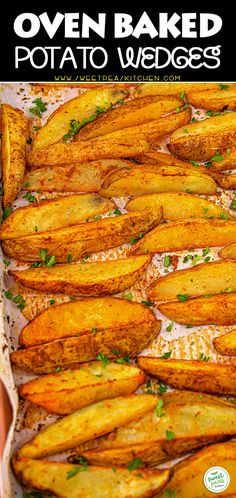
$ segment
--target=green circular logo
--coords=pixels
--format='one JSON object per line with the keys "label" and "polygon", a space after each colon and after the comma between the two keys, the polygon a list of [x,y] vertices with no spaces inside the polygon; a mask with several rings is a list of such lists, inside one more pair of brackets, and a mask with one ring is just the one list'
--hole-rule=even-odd
{"label": "green circular logo", "polygon": [[216,467],[212,467],[207,470],[204,476],[204,484],[207,489],[208,490],[213,493],[220,493],[227,489],[230,483],[230,477],[228,473],[225,469],[221,467],[215,466]]}

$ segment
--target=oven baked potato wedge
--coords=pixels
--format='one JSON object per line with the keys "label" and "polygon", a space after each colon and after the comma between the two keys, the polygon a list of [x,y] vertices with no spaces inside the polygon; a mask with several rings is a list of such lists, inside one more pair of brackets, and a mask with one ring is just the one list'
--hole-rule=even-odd
{"label": "oven baked potato wedge", "polygon": [[233,148],[229,149],[227,149],[222,151],[219,156],[219,159],[216,161],[212,161],[212,168],[208,168],[211,170],[213,167],[214,171],[218,172],[235,169],[236,167],[236,150]]}
{"label": "oven baked potato wedge", "polygon": [[157,226],[148,233],[143,236],[131,250],[132,254],[144,254],[168,252],[206,247],[224,246],[230,243],[236,242],[236,221],[220,219],[195,219],[197,220],[188,219],[175,221]]}
{"label": "oven baked potato wedge", "polygon": [[219,253],[219,256],[224,259],[236,259],[236,243],[233,243],[228,246],[222,248]]}
{"label": "oven baked potato wedge", "polygon": [[[184,498],[212,498],[213,492],[207,490],[204,484],[203,477],[208,470],[215,467],[221,467],[227,471],[230,477],[230,481],[229,485],[225,491],[221,490],[218,494],[223,498],[236,497],[236,476],[235,472],[236,458],[236,441],[229,441],[207,446],[178,464],[172,469],[173,471],[171,479],[168,483],[166,488],[155,496],[155,498],[164,498],[173,496]],[[214,478],[214,469],[209,477]],[[210,479],[207,483],[210,484]]]}
{"label": "oven baked potato wedge", "polygon": [[176,109],[176,107],[180,107],[183,103],[180,99],[174,96],[168,96],[164,97],[156,96],[146,96],[144,97],[130,100],[118,108],[110,111],[93,122],[87,125],[76,135],[75,140],[91,140],[126,128],[144,124],[150,121],[159,119],[163,115],[168,113]]}
{"label": "oven baked potato wedge", "polygon": [[19,192],[21,187],[24,175],[26,160],[26,143],[28,135],[28,122],[23,112],[19,109],[15,108],[8,104],[3,104],[1,108],[2,110],[2,115],[1,119],[2,123],[2,142],[1,149],[2,171],[4,192],[3,197],[3,203],[5,207],[13,203]]}
{"label": "oven baked potato wedge", "polygon": [[134,158],[137,164],[146,164],[153,165],[161,167],[166,166],[173,166],[182,168],[193,169],[206,174],[211,174],[211,168],[207,168],[201,164],[193,161],[192,163],[189,161],[183,161],[168,153],[164,153],[160,151],[155,151],[139,155]]}
{"label": "oven baked potato wedge", "polygon": [[157,401],[157,396],[145,394],[122,396],[108,400],[104,400],[90,405],[60,419],[54,423],[43,429],[27,443],[16,452],[16,457],[39,458],[59,453],[59,452],[74,448],[78,445],[96,438],[110,432],[117,427],[128,423],[134,420],[138,420],[148,412],[155,408]]}
{"label": "oven baked potato wedge", "polygon": [[188,103],[195,107],[209,110],[218,111],[231,110],[231,111],[236,109],[236,85],[232,85],[222,91],[219,86],[218,89],[209,89],[198,92],[193,91],[192,93],[190,90],[187,94]]}
{"label": "oven baked potato wedge", "polygon": [[186,128],[180,128],[172,133],[170,137],[170,149],[173,154],[179,158],[184,160],[205,161],[211,160],[215,156],[217,151],[235,146],[236,144],[236,113],[227,113],[219,116],[208,118],[204,120],[189,124]]}
{"label": "oven baked potato wedge", "polygon": [[123,168],[108,174],[104,181],[100,192],[102,196],[106,197],[131,195],[136,196],[149,193],[176,192],[183,192],[190,191],[193,193],[206,194],[214,194],[216,191],[216,183],[210,176],[199,172],[194,169],[195,171],[173,166],[164,166],[160,168],[153,165],[145,165],[143,166],[138,166],[130,170]]}
{"label": "oven baked potato wedge", "polygon": [[109,260],[83,264],[64,264],[51,267],[47,266],[19,271],[15,271],[9,270],[9,275],[13,276],[15,281],[31,289],[40,290],[45,292],[60,293],[82,296],[97,296],[107,294],[115,294],[131,287],[134,283],[145,270],[150,262],[150,256],[135,256],[117,260]]}
{"label": "oven baked potato wedge", "polygon": [[[223,403],[216,397],[195,393],[188,399],[180,393],[175,394],[170,393],[163,396],[160,404],[162,408],[158,411],[158,403],[156,409],[149,412],[140,419],[119,427],[108,435],[90,443],[88,450],[83,450],[84,445],[77,449],[77,454],[86,458],[90,464],[107,465],[126,465],[134,459],[138,458],[145,464],[153,466],[171,458],[175,458],[205,444],[222,440],[235,434],[236,422],[236,406],[232,403]],[[229,425],[225,424],[226,418]]]}
{"label": "oven baked potato wedge", "polygon": [[172,221],[185,219],[188,218],[221,218],[223,213],[229,219],[236,219],[226,210],[216,204],[201,197],[195,196],[195,195],[182,192],[166,192],[162,193],[148,194],[136,197],[127,203],[125,207],[126,210],[131,211],[150,209],[154,209],[161,207],[163,211],[163,219]]}
{"label": "oven baked potato wedge", "polygon": [[61,498],[111,498],[145,498],[152,497],[166,485],[169,479],[170,471],[167,469],[160,470],[142,469],[141,479],[137,474],[137,470],[130,473],[128,469],[122,468],[118,468],[114,469],[105,467],[86,466],[52,461],[40,460],[36,460],[25,458],[14,459],[12,462],[14,471],[18,479],[26,486],[30,488],[36,488],[43,491],[50,492]]}
{"label": "oven baked potato wedge", "polygon": [[135,96],[139,97],[147,95],[164,95],[162,96],[171,95],[175,95],[180,96],[180,94],[191,92],[199,92],[205,90],[215,90],[219,89],[219,84],[215,83],[178,83],[180,82],[172,83],[161,83],[143,83],[137,86],[135,90]]}
{"label": "oven baked potato wedge", "polygon": [[218,363],[212,363],[204,361],[192,360],[154,358],[145,356],[140,356],[138,359],[138,365],[145,373],[158,379],[176,389],[181,390],[190,390],[219,395],[219,394],[236,396],[236,365],[225,365]]}
{"label": "oven baked potato wedge", "polygon": [[226,190],[232,190],[236,189],[236,174],[233,173],[233,174],[226,175],[228,174],[220,174],[215,177],[215,179],[218,185],[222,188]]}
{"label": "oven baked potato wedge", "polygon": [[0,227],[0,240],[10,239],[14,239],[43,232],[47,232],[79,223],[87,219],[115,208],[115,206],[113,202],[104,198],[97,194],[79,194],[69,196],[61,197],[57,199],[48,200],[37,203],[32,203],[27,206],[21,207],[12,212],[4,221]]}
{"label": "oven baked potato wedge", "polygon": [[154,319],[141,324],[135,327],[125,327],[119,331],[110,329],[101,331],[95,334],[91,331],[80,336],[69,337],[15,351],[11,353],[11,360],[13,365],[23,370],[35,373],[50,373],[54,372],[58,369],[73,368],[80,363],[100,359],[106,362],[108,357],[116,359],[120,358],[135,357],[146,347],[151,343],[158,334],[161,326],[161,322]]}
{"label": "oven baked potato wedge", "polygon": [[83,364],[80,369],[68,370],[38,377],[19,386],[19,393],[21,397],[33,403],[46,409],[47,411],[64,415],[71,413],[85,406],[107,399],[111,399],[123,395],[129,394],[135,391],[139,385],[143,383],[145,379],[144,373],[135,366],[128,365],[111,362],[104,367],[101,361],[97,361],[87,364]]}
{"label": "oven baked potato wedge", "polygon": [[41,261],[40,251],[42,248],[47,251],[47,255],[51,255],[55,256],[57,262],[68,262],[68,254],[70,262],[77,260],[85,256],[119,246],[141,237],[148,231],[154,228],[158,224],[162,217],[162,207],[151,210],[139,211],[86,223],[81,223],[67,228],[63,228],[49,232],[32,235],[15,239],[11,239],[3,241],[3,250],[8,256],[25,261]]}
{"label": "oven baked potato wedge", "polygon": [[96,110],[99,108],[105,110],[110,108],[110,104],[114,104],[118,101],[126,97],[128,93],[124,88],[122,89],[113,88],[109,86],[105,86],[101,88],[94,89],[87,91],[58,107],[50,116],[45,125],[40,128],[35,137],[33,143],[33,148],[38,148],[45,147],[60,141],[68,132],[70,128],[70,122],[74,120],[81,122],[96,116]]}
{"label": "oven baked potato wedge", "polygon": [[236,292],[236,262],[228,260],[224,261],[221,260],[208,263],[203,263],[191,268],[184,270],[178,270],[161,277],[152,284],[149,288],[149,298],[159,302],[179,299],[181,302],[182,296],[185,301],[186,300],[191,297],[204,296],[210,294],[217,294],[227,292]]}
{"label": "oven baked potato wedge", "polygon": [[220,354],[225,355],[231,355],[235,356],[236,354],[236,330],[233,330],[233,331],[223,334],[219,336],[214,339],[213,344],[215,348]]}
{"label": "oven baked potato wedge", "polygon": [[159,304],[158,308],[161,313],[174,321],[186,325],[190,324],[194,326],[210,324],[228,326],[236,324],[236,293],[232,292],[209,296],[210,297],[199,297],[190,299],[184,302],[176,301]]}
{"label": "oven baked potato wedge", "polygon": [[32,149],[28,155],[27,161],[30,169],[35,169],[47,166],[51,167],[75,164],[82,164],[86,162],[107,159],[113,159],[129,157],[146,152],[150,149],[149,143],[145,140],[136,140],[128,138],[125,140],[105,140],[95,140],[66,143],[58,143],[45,147]]}

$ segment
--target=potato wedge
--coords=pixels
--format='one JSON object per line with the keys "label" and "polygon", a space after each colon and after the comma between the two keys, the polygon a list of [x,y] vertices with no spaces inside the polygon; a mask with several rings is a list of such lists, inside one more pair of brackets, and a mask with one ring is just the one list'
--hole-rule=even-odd
{"label": "potato wedge", "polygon": [[24,176],[23,185],[28,191],[49,192],[97,192],[100,190],[104,177],[113,170],[122,167],[133,167],[133,163],[120,159],[106,159],[98,161],[93,161],[82,164],[74,164],[62,166],[49,167],[43,167],[29,172]]}
{"label": "potato wedge", "polygon": [[[206,472],[213,467],[221,467],[228,472],[230,479],[229,485],[225,491],[221,490],[219,480],[219,493],[216,493],[223,498],[234,498],[236,495],[236,477],[235,473],[236,457],[236,441],[230,441],[212,445],[208,447],[204,448],[175,466],[173,470],[172,478],[165,489],[156,495],[156,498],[165,498],[168,496],[167,492],[174,497],[174,491],[176,497],[187,498],[211,498],[216,491],[208,491],[204,484],[203,478]],[[214,476],[212,473],[212,479]]]}
{"label": "potato wedge", "polygon": [[216,182],[209,176],[200,172],[172,166],[165,166],[157,170],[154,164],[145,166],[138,166],[134,169],[128,170],[124,168],[107,175],[103,183],[100,193],[106,197],[130,195],[135,196],[148,193],[161,192],[182,192],[191,191],[192,193],[213,194],[216,192]]}
{"label": "potato wedge", "polygon": [[163,303],[158,306],[159,311],[170,319],[179,323],[187,325],[191,323],[192,326],[212,324],[227,326],[236,324],[236,293],[226,293],[224,294],[214,295],[207,297],[201,297],[190,299],[185,302],[177,301]]}
{"label": "potato wedge", "polygon": [[226,190],[232,190],[236,189],[236,174],[231,174],[227,175],[225,174],[221,174],[216,177],[216,181],[218,185],[222,188]]}
{"label": "potato wedge", "polygon": [[177,389],[181,390],[188,389],[194,391],[206,392],[211,394],[234,395],[236,394],[236,365],[225,365],[217,363],[211,363],[203,361],[191,360],[167,359],[140,356],[138,359],[138,366],[146,373]]}
{"label": "potato wedge", "polygon": [[99,195],[95,194],[77,194],[79,195],[68,196],[50,200],[43,201],[39,203],[33,203],[27,206],[19,208],[11,213],[4,221],[0,227],[0,240],[19,238],[43,232],[50,232],[57,229],[77,224],[95,215],[106,212],[115,207],[114,203],[103,198]]}
{"label": "potato wedge", "polygon": [[[147,164],[159,166],[163,167],[164,166],[173,166],[194,169],[192,168],[196,168],[191,162],[179,160],[174,156],[168,153],[166,153],[159,151],[155,151],[157,152],[150,152],[145,154],[141,154],[135,157],[135,161],[140,164]],[[208,173],[206,169],[205,167],[205,172]],[[202,166],[197,166],[198,168]]]}
{"label": "potato wedge", "polygon": [[122,129],[143,124],[156,119],[182,105],[182,101],[178,98],[174,96],[158,97],[160,96],[146,96],[144,97],[130,100],[118,108],[110,111],[99,118],[96,122],[90,123],[83,128],[74,139],[79,140],[89,140],[106,135],[106,134],[115,132]]}
{"label": "potato wedge", "polygon": [[156,82],[158,83],[143,83],[137,86],[135,90],[135,96],[138,97],[149,95],[164,95],[162,96],[171,95],[175,95],[179,96],[181,94],[190,92],[197,92],[205,90],[215,89],[219,89],[219,83],[181,83],[177,82],[173,83],[162,83]]}
{"label": "potato wedge", "polygon": [[[170,472],[168,469],[158,470],[142,469],[142,479],[137,474],[137,470],[131,473],[128,469],[120,468],[112,469],[112,468],[89,466],[83,466],[60,462],[41,460],[36,460],[24,458],[13,459],[13,468],[15,473],[19,480],[26,486],[36,488],[46,492],[49,491],[61,498],[111,498],[145,498],[152,497],[166,485],[169,479]],[[68,476],[74,477],[71,480]]]}
{"label": "potato wedge", "polygon": [[220,354],[225,355],[236,355],[236,330],[234,330],[230,332],[219,336],[214,339],[213,344],[215,348]]}
{"label": "potato wedge", "polygon": [[[149,412],[140,419],[120,427],[104,437],[90,443],[90,449],[85,450],[78,448],[77,453],[87,459],[89,463],[105,465],[127,465],[132,459],[139,458],[144,464],[155,465],[171,458],[179,456],[205,444],[222,440],[235,433],[236,423],[236,408],[233,403],[223,404],[215,397],[195,393],[190,402],[175,394],[172,400],[172,393],[162,396],[162,403],[161,416],[158,416],[157,410]],[[168,440],[169,433],[173,436]],[[229,425],[225,424],[226,418]]]}
{"label": "potato wedge", "polygon": [[218,86],[218,89],[206,90],[198,92],[191,91],[187,93],[187,97],[188,103],[198,108],[203,108],[209,110],[217,111],[230,110],[236,110],[236,86],[233,85],[222,91]]}
{"label": "potato wedge", "polygon": [[48,411],[64,415],[69,414],[81,408],[105,399],[111,399],[116,397],[134,392],[145,379],[144,373],[135,366],[114,363],[110,362],[104,367],[101,361],[97,361],[87,364],[83,364],[81,369],[67,370],[61,372],[38,377],[19,386],[19,390],[20,396],[35,404],[44,408]]}
{"label": "potato wedge", "polygon": [[110,400],[104,400],[81,409],[60,419],[46,428],[43,429],[32,439],[17,451],[17,457],[38,458],[52,455],[76,447],[77,445],[96,438],[110,432],[114,429],[134,420],[138,420],[155,407],[158,398],[153,395],[138,394],[140,395],[131,395],[118,397]]}
{"label": "potato wedge", "polygon": [[212,167],[210,170],[213,168],[216,172],[219,172],[227,170],[231,170],[236,168],[236,150],[233,148],[230,149],[224,150],[219,154],[220,159],[217,161],[212,161]]}
{"label": "potato wedge", "polygon": [[16,198],[20,190],[24,175],[26,160],[26,143],[28,131],[28,123],[23,111],[15,108],[8,104],[2,104],[2,148],[1,152],[3,181],[4,191],[3,200],[4,206],[10,205]]}
{"label": "potato wedge", "polygon": [[114,159],[128,157],[148,151],[151,148],[146,140],[134,140],[129,138],[125,140],[93,140],[88,143],[86,141],[66,143],[59,143],[40,148],[36,148],[31,150],[28,156],[28,164],[31,169],[36,169],[43,166],[60,166],[73,164],[75,163],[80,164],[91,161],[106,159]]}
{"label": "potato wedge", "polygon": [[88,223],[79,224],[49,232],[32,235],[15,239],[11,239],[3,241],[3,247],[4,251],[8,256],[25,261],[41,261],[40,251],[43,247],[49,255],[54,255],[57,262],[68,262],[68,255],[70,255],[70,261],[74,261],[88,255],[124,244],[139,238],[148,231],[156,226],[162,218],[162,207],[151,210],[139,211]]}
{"label": "potato wedge", "polygon": [[191,194],[180,192],[173,192],[169,193],[164,193],[148,194],[136,197],[127,203],[125,208],[129,211],[132,211],[148,209],[155,209],[162,206],[163,212],[163,219],[172,221],[190,218],[221,218],[223,213],[229,219],[234,219],[234,217],[230,215],[228,211],[215,204],[215,203]]}
{"label": "potato wedge", "polygon": [[216,261],[208,263],[203,263],[191,268],[184,270],[179,270],[172,272],[165,276],[161,277],[152,284],[149,288],[149,298],[159,302],[162,301],[176,300],[176,296],[180,296],[180,301],[183,295],[186,300],[190,297],[194,297],[217,293],[224,293],[225,291],[234,292],[236,291],[236,262],[226,260],[228,261]]}
{"label": "potato wedge", "polygon": [[134,357],[138,354],[154,340],[160,330],[161,322],[154,319],[141,324],[134,328],[125,327],[117,333],[117,330],[106,330],[93,334],[92,330],[78,337],[71,337],[54,341],[24,349],[14,351],[11,355],[12,364],[21,369],[35,373],[48,373],[55,372],[57,368],[73,368],[80,363],[95,360],[104,357],[106,362],[106,357],[113,358]]}
{"label": "potato wedge", "polygon": [[108,296],[97,298],[86,298],[76,301],[61,304],[48,309],[41,313],[23,328],[20,334],[19,341],[20,345],[25,346],[33,346],[64,338],[93,333],[95,335],[108,329],[119,335],[122,330],[129,330],[141,328],[148,324],[155,324],[156,320],[154,315],[150,309],[146,306],[135,302],[131,302],[126,299],[122,299]]}
{"label": "potato wedge", "polygon": [[44,267],[19,271],[9,271],[9,275],[13,276],[15,281],[31,289],[53,292],[54,293],[63,293],[71,295],[90,296],[96,296],[106,294],[114,294],[122,291],[130,287],[146,269],[150,261],[150,257],[146,256],[136,256],[117,260],[109,260],[91,263],[81,264],[67,264],[50,267]]}
{"label": "potato wedge", "polygon": [[209,247],[222,246],[236,241],[236,221],[220,219],[207,220],[205,219],[197,219],[195,220],[189,219],[171,222],[167,224],[161,224],[153,229],[135,244],[131,252],[134,254],[143,254],[160,253],[170,251],[202,248],[203,247]]}
{"label": "potato wedge", "polygon": [[233,243],[221,249],[219,253],[219,256],[224,259],[236,259],[236,243]]}
{"label": "potato wedge", "polygon": [[110,104],[113,104],[127,96],[128,92],[124,89],[115,89],[106,85],[105,87],[87,91],[60,106],[52,113],[44,126],[40,128],[35,137],[33,143],[33,148],[41,148],[53,144],[62,140],[64,135],[67,134],[70,128],[70,124],[71,120],[82,121],[89,118],[96,113],[97,108],[107,109],[110,108]]}
{"label": "potato wedge", "polygon": [[208,161],[215,156],[216,152],[222,149],[229,148],[236,145],[236,113],[228,113],[222,115],[210,118],[194,123],[189,124],[187,128],[188,132],[186,132],[186,128],[180,128],[172,133],[170,139],[170,151],[179,158],[185,160],[204,161]]}

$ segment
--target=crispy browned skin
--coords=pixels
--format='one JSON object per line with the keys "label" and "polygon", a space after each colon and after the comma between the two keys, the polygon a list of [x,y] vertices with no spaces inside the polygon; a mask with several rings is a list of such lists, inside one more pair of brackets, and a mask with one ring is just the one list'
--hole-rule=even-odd
{"label": "crispy browned skin", "polygon": [[220,354],[227,355],[236,355],[236,330],[234,330],[226,334],[223,334],[214,339],[213,344],[215,348]]}
{"label": "crispy browned skin", "polygon": [[227,84],[228,88],[224,90],[220,90],[220,88],[216,89],[200,91],[200,92],[191,91],[187,93],[187,99],[189,103],[195,107],[202,108],[209,110],[219,111],[228,110],[232,110],[236,109],[236,85],[228,85]]}
{"label": "crispy browned skin", "polygon": [[236,174],[230,174],[228,175],[224,174],[220,174],[222,175],[217,175],[217,177],[215,177],[217,184],[222,188],[226,190],[232,190],[236,189]]}
{"label": "crispy browned skin", "polygon": [[8,104],[2,104],[2,147],[1,151],[2,167],[4,193],[3,198],[4,206],[10,205],[16,198],[20,190],[24,175],[26,159],[26,143],[28,131],[28,122],[23,112],[19,109],[17,109]]}
{"label": "crispy browned skin", "polygon": [[159,304],[158,309],[166,316],[172,320],[185,325],[191,324],[192,325],[205,325],[210,324],[230,326],[236,324],[236,293],[226,293],[224,294],[215,295],[207,297],[201,297],[190,299],[185,302],[176,301]]}
{"label": "crispy browned skin", "polygon": [[219,256],[224,259],[236,259],[236,243],[233,243],[228,246],[222,248],[219,253]]}

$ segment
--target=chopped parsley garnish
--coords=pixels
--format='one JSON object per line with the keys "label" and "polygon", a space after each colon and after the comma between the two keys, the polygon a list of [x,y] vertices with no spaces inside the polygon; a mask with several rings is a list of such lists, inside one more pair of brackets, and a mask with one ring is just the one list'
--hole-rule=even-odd
{"label": "chopped parsley garnish", "polygon": [[44,262],[46,266],[51,267],[56,263],[56,258],[54,255],[48,256],[47,255],[47,250],[45,249],[40,249],[39,253],[40,259]]}
{"label": "chopped parsley garnish", "polygon": [[155,306],[155,303],[154,302],[142,300],[141,303],[142,304],[146,306],[153,307]]}
{"label": "chopped parsley garnish", "polygon": [[127,357],[117,359],[116,362],[116,363],[121,364],[128,364],[130,363],[130,359],[128,355]]}
{"label": "chopped parsley garnish", "polygon": [[3,259],[3,262],[5,266],[9,267],[11,263],[10,261]]}
{"label": "chopped parsley garnish", "polygon": [[103,108],[99,106],[96,106],[95,113],[90,116],[87,118],[82,119],[82,121],[77,121],[76,119],[72,119],[70,122],[70,127],[67,133],[63,137],[63,141],[66,141],[73,137],[74,135],[78,133],[79,130],[87,124],[94,121],[98,117],[103,114],[106,113],[109,108],[112,109],[114,105],[110,104],[111,105],[107,108]]}
{"label": "chopped parsley garnish", "polygon": [[173,323],[175,322],[171,322],[166,328],[167,333],[168,332],[172,332],[171,331],[173,327]]}
{"label": "chopped parsley garnish", "polygon": [[11,214],[12,210],[12,208],[10,207],[6,207],[3,211],[2,217],[2,221],[3,221]]}
{"label": "chopped parsley garnish", "polygon": [[87,464],[86,466],[82,465],[84,466],[78,466],[71,470],[67,472],[67,476],[66,479],[68,480],[72,478],[78,474],[79,472],[83,472],[83,471],[87,470]]}
{"label": "chopped parsley garnish", "polygon": [[190,163],[194,166],[199,166],[199,163],[195,161],[190,159]]}
{"label": "chopped parsley garnish", "polygon": [[17,303],[17,308],[18,308],[22,311],[25,307],[25,301],[22,295],[20,294],[14,296],[11,290],[8,290],[4,292],[5,297],[10,300],[12,300],[16,305]]}
{"label": "chopped parsley garnish", "polygon": [[176,296],[178,300],[182,302],[186,302],[189,298],[190,296],[187,294],[179,294]]}
{"label": "chopped parsley garnish", "polygon": [[113,351],[112,349],[112,354],[117,355],[121,354],[120,353],[120,351],[115,349]]}
{"label": "chopped parsley garnish", "polygon": [[219,87],[222,92],[222,90],[226,90],[231,87],[228,85],[226,85],[221,83],[220,82]]}
{"label": "chopped parsley garnish", "polygon": [[198,360],[199,360],[207,362],[210,360],[210,356],[205,356],[204,353],[201,353],[198,358]]}
{"label": "chopped parsley garnish", "polygon": [[206,110],[206,115],[210,117],[214,116],[218,116],[222,114],[221,113],[217,111],[218,112],[216,112],[212,110],[208,110],[207,112]]}
{"label": "chopped parsley garnish", "polygon": [[116,215],[120,215],[123,213],[117,208],[114,208],[116,209],[112,212]]}
{"label": "chopped parsley garnish", "polygon": [[60,373],[62,371],[61,367],[57,367],[55,370],[55,373]]}
{"label": "chopped parsley garnish", "polygon": [[230,203],[230,208],[235,211],[236,211],[236,199],[232,200],[231,205]]}
{"label": "chopped parsley garnish", "polygon": [[174,437],[175,435],[173,431],[167,430],[166,431],[166,436],[168,441],[171,441]]}
{"label": "chopped parsley garnish", "polygon": [[95,335],[97,333],[98,329],[94,327],[94,328],[91,329],[91,332]]}
{"label": "chopped parsley garnish", "polygon": [[158,394],[164,394],[167,390],[167,386],[160,381],[158,381]]}
{"label": "chopped parsley garnish", "polygon": [[177,114],[178,113],[179,113],[181,109],[182,108],[178,107],[175,109]]}
{"label": "chopped parsley garnish", "polygon": [[217,152],[211,159],[211,161],[220,161],[224,160],[224,157],[220,154]]}
{"label": "chopped parsley garnish", "polygon": [[133,245],[139,241],[143,236],[144,235],[140,234],[135,238],[131,237],[129,242],[130,242],[131,245]]}
{"label": "chopped parsley garnish", "polygon": [[185,92],[181,92],[180,95],[180,99],[183,100],[185,99]]}
{"label": "chopped parsley garnish", "polygon": [[85,467],[88,467],[89,465],[88,461],[85,457],[81,456],[75,456],[74,459],[76,462],[77,463]]}
{"label": "chopped parsley garnish", "polygon": [[197,122],[197,120],[194,116],[191,120],[193,123]]}
{"label": "chopped parsley garnish", "polygon": [[128,468],[129,472],[131,472],[136,469],[142,466],[143,464],[142,460],[139,458],[137,458],[133,460],[127,464],[127,470]]}
{"label": "chopped parsley garnish", "polygon": [[42,117],[42,113],[46,111],[47,109],[46,105],[45,104],[42,100],[41,98],[36,98],[32,103],[36,104],[35,106],[30,108],[29,110],[32,114],[36,115],[40,118]]}
{"label": "chopped parsley garnish", "polygon": [[156,409],[155,408],[156,414],[157,417],[162,417],[164,415],[163,411],[163,407],[164,403],[163,399],[159,399],[157,402]]}
{"label": "chopped parsley garnish", "polygon": [[36,202],[36,200],[34,196],[29,192],[28,192],[22,197],[27,200],[31,203]]}
{"label": "chopped parsley garnish", "polygon": [[167,255],[165,255],[164,258],[164,267],[167,268],[171,265],[171,257]]}
{"label": "chopped parsley garnish", "polygon": [[227,220],[228,218],[228,217],[225,213],[221,212],[219,217],[220,219],[224,219]]}
{"label": "chopped parsley garnish", "polygon": [[23,492],[22,498],[44,498],[45,494],[44,492],[44,494],[38,491],[32,491],[28,492]]}
{"label": "chopped parsley garnish", "polygon": [[210,249],[207,247],[203,249],[202,253],[203,257],[207,255],[208,253],[209,255]]}
{"label": "chopped parsley garnish", "polygon": [[101,353],[99,353],[96,358],[98,360],[102,362],[104,367],[109,363],[109,360],[107,356]]}
{"label": "chopped parsley garnish", "polygon": [[68,254],[67,256],[66,263],[71,263],[72,259],[72,254]]}
{"label": "chopped parsley garnish", "polygon": [[168,351],[170,352],[166,352],[159,358],[167,359],[171,357],[172,351]]}
{"label": "chopped parsley garnish", "polygon": [[127,293],[129,294],[125,294],[123,297],[123,299],[130,300],[132,300],[133,296],[133,294],[131,293]]}
{"label": "chopped parsley garnish", "polygon": [[55,300],[54,299],[50,299],[52,300],[49,300],[49,304],[51,305],[55,304]]}
{"label": "chopped parsley garnish", "polygon": [[189,133],[189,130],[187,128],[183,128],[183,132],[185,133]]}
{"label": "chopped parsley garnish", "polygon": [[177,496],[176,490],[169,488],[168,488],[164,490],[164,495],[168,498],[176,498]]}

